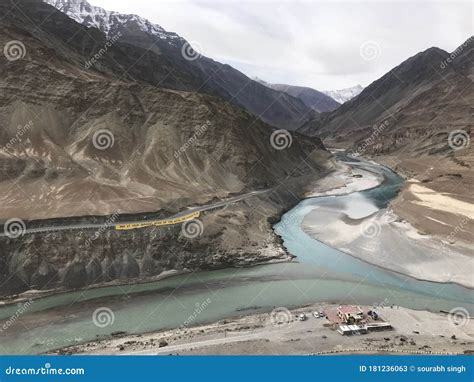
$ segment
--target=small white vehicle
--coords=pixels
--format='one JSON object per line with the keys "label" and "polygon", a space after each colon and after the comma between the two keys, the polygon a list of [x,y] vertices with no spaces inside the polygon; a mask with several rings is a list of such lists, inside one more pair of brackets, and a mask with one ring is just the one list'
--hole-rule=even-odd
{"label": "small white vehicle", "polygon": [[313,315],[316,318],[320,318],[324,317],[324,313],[315,311],[314,310]]}
{"label": "small white vehicle", "polygon": [[302,313],[298,315],[297,318],[299,321],[305,321],[307,318],[305,314],[303,313]]}

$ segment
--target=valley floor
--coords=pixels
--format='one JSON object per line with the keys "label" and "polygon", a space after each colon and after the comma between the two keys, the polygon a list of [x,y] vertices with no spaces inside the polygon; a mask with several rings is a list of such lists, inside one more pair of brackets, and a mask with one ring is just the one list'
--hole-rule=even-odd
{"label": "valley floor", "polygon": [[[414,178],[410,178],[406,182],[398,196],[390,202],[388,208],[380,210],[374,208],[362,195],[354,194],[350,200],[336,200],[329,207],[315,209],[303,219],[302,228],[309,235],[348,254],[374,265],[422,280],[444,283],[452,282],[470,288],[474,288],[474,280],[472,276],[474,268],[474,247],[469,230],[474,214],[474,204],[470,203],[467,195],[456,195],[453,188],[450,192],[437,192]],[[346,184],[338,189],[315,195],[339,195],[371,188],[381,182],[380,177],[375,173],[357,167],[348,172],[335,173],[334,178],[346,179]],[[385,161],[388,166],[391,161]]]}
{"label": "valley floor", "polygon": [[[385,307],[382,311],[384,318],[393,324],[395,331],[372,333],[365,336],[343,337],[328,326],[325,319],[316,319],[312,317],[307,321],[294,323],[282,328],[275,328],[269,321],[269,313],[252,314],[238,318],[225,319],[212,324],[195,327],[189,327],[140,335],[131,335],[114,337],[58,350],[59,353],[126,354],[297,354],[341,352],[346,353],[413,352],[437,352],[460,353],[473,350],[473,324],[471,319],[465,326],[454,326],[444,314],[416,311],[400,307],[392,309]],[[358,191],[374,187],[383,180],[378,174],[338,162],[338,168],[331,175],[317,181],[313,188],[318,191],[318,195],[345,195]],[[417,272],[431,272],[427,278],[436,280],[456,262],[448,259],[441,265],[419,253],[415,255],[425,261],[429,266],[415,266],[404,250],[400,250],[397,260],[398,270],[389,265],[386,268],[417,277]],[[395,217],[386,223],[401,235],[398,239],[391,238],[391,243],[403,242],[406,234],[406,223]],[[354,255],[369,263],[384,266],[376,262],[381,258],[387,260],[388,256],[370,257],[372,252],[365,250],[359,255]],[[309,312],[322,309],[322,305],[293,310],[294,315],[301,311]],[[387,216],[394,216],[393,210],[384,211],[378,221],[382,224]],[[419,235],[412,240],[421,240],[435,242],[438,238]],[[469,267],[464,267],[464,272],[469,272]],[[399,201],[400,195],[394,202]]]}
{"label": "valley floor", "polygon": [[303,312],[308,316],[306,321],[289,320],[281,325],[275,325],[269,312],[242,316],[237,318],[222,320],[216,323],[192,327],[187,327],[154,333],[119,337],[75,346],[58,351],[62,354],[92,354],[173,355],[202,354],[225,355],[233,354],[237,355],[252,354],[262,355],[291,354],[362,353],[439,353],[460,354],[474,352],[474,322],[469,320],[464,324],[454,325],[446,314],[411,310],[401,307],[387,307],[379,308],[379,312],[383,319],[390,322],[394,329],[389,331],[373,332],[365,335],[351,336],[342,336],[334,329],[330,327],[329,321],[325,318],[314,318],[311,312],[334,308],[334,305],[319,304],[292,309],[290,317],[294,317]]}
{"label": "valley floor", "polygon": [[446,242],[447,247],[465,246],[474,242],[474,197],[472,192],[474,185],[474,173],[471,168],[474,162],[466,159],[462,162],[446,158],[438,159],[432,157],[411,159],[400,161],[391,157],[380,157],[380,162],[388,165],[406,178],[405,186],[398,197],[391,203],[395,213],[407,220],[421,232],[427,234],[431,234]]}

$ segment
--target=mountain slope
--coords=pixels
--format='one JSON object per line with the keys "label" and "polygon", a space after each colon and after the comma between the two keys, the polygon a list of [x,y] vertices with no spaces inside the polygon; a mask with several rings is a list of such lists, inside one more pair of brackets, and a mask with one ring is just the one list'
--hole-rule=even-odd
{"label": "mountain slope", "polygon": [[474,178],[474,151],[472,143],[474,107],[474,37],[471,37],[451,54],[438,48],[431,48],[408,59],[366,88],[360,95],[344,104],[334,112],[318,116],[302,127],[299,131],[322,137],[328,145],[346,148],[358,155],[369,156],[393,168],[407,178],[405,188],[392,205],[397,214],[411,223],[422,232],[437,235],[445,242],[454,243],[460,241],[472,244],[473,218],[472,214]]}
{"label": "mountain slope", "polygon": [[[389,128],[384,129],[384,134],[393,134],[397,130],[401,131],[407,128],[404,123],[399,123],[401,119],[406,120],[407,116],[404,111],[423,99],[438,98],[448,106],[454,94],[449,95],[444,91],[452,80],[452,86],[462,94],[466,92],[469,96],[472,92],[472,81],[466,79],[466,75],[454,65],[450,65],[441,74],[440,64],[449,57],[449,53],[437,48],[431,48],[410,58],[373,83],[362,91],[357,97],[347,102],[335,111],[315,118],[300,129],[308,134],[321,136],[335,144],[339,142],[346,147],[359,140],[370,136],[374,125],[378,126],[388,119],[391,124]],[[461,98],[460,105],[463,114],[468,115],[470,108]],[[419,111],[418,115],[409,115],[414,118],[427,116],[427,110],[424,106]],[[470,58],[460,56],[458,62],[466,62],[469,67]],[[440,114],[437,118],[430,117],[430,120],[437,120],[444,117]],[[430,93],[436,93],[433,97]]]}
{"label": "mountain slope", "polygon": [[[157,81],[166,62],[156,53],[118,40],[101,55],[107,37],[102,32],[81,25],[49,5],[36,0],[24,0],[13,5],[0,2],[0,41],[5,53],[0,59],[0,216],[4,224],[0,245],[0,296],[15,294],[31,289],[67,289],[101,285],[108,282],[131,283],[146,280],[173,270],[180,272],[248,265],[289,258],[269,222],[296,202],[311,181],[320,177],[331,168],[330,157],[318,139],[310,139],[295,133],[290,136],[286,149],[278,150],[272,137],[274,129],[245,111],[215,96],[154,86],[151,81],[137,81],[133,67],[141,67]],[[175,212],[256,190],[268,190],[249,199],[200,215],[197,225],[199,236],[190,239],[181,225],[125,231],[111,229],[56,231],[15,236],[8,235],[8,219],[21,219],[26,227],[81,222],[115,223],[124,219],[133,220],[141,216],[164,218]],[[178,84],[184,78],[194,79],[192,72],[176,71],[176,76],[169,76],[168,85]],[[84,62],[101,54],[99,65],[85,68]],[[143,61],[129,62],[135,57],[142,55]]]}
{"label": "mountain slope", "polygon": [[[251,113],[273,126],[290,130],[294,130],[307,120],[311,110],[300,100],[285,93],[268,88],[252,80],[231,66],[222,64],[204,56],[193,50],[189,43],[175,33],[171,33],[141,17],[134,15],[126,15],[115,12],[110,12],[98,7],[92,6],[85,0],[46,0],[46,2],[54,6],[78,22],[88,27],[98,28],[107,35],[109,39],[119,35],[122,43],[142,48],[147,55],[149,50],[155,52],[158,57],[159,62],[153,66],[153,72],[150,65],[133,67],[127,74],[138,80],[146,81],[152,84],[179,90],[195,91],[218,96],[236,105],[244,108]],[[117,62],[121,63],[121,56],[114,56]],[[168,76],[177,78],[177,85]],[[154,70],[163,73],[159,77]]]}
{"label": "mountain slope", "polygon": [[312,88],[307,87],[295,86],[283,84],[271,84],[264,81],[260,79],[255,80],[272,89],[284,92],[303,101],[305,105],[309,107],[315,111],[319,113],[324,112],[328,112],[334,110],[341,105],[329,96]]}
{"label": "mountain slope", "polygon": [[[3,205],[3,216],[29,217],[44,213],[50,216],[110,212],[118,199],[123,211],[134,212],[158,208],[173,202],[176,208],[187,203],[187,199],[197,196],[201,199],[261,187],[286,173],[285,160],[296,161],[304,150],[296,137],[293,145],[280,156],[270,143],[271,129],[248,114],[216,98],[197,93],[178,92],[118,79],[111,72],[116,60],[106,55],[101,58],[102,72],[84,69],[80,64],[85,61],[84,52],[92,54],[100,35],[91,36],[90,31],[48,6],[35,1],[21,2],[22,8],[2,21],[2,43],[17,38],[27,47],[26,59],[14,61],[2,60],[1,101],[0,121],[7,129],[2,132],[2,145],[14,138],[15,127],[31,124],[23,140],[3,152],[5,175],[23,185],[25,192],[34,196],[40,189],[42,202],[33,208],[22,208],[22,199],[15,188],[4,188],[2,195],[9,203]],[[106,128],[113,134],[114,144],[109,150],[99,150],[93,146],[93,132]],[[132,49],[117,42],[110,50],[114,56]],[[199,129],[205,130],[189,149],[179,152]],[[40,34],[35,32],[36,24],[27,20],[43,20],[46,12],[50,12]],[[94,200],[77,209],[72,204],[84,199]],[[60,41],[65,30],[69,31],[68,41]]]}

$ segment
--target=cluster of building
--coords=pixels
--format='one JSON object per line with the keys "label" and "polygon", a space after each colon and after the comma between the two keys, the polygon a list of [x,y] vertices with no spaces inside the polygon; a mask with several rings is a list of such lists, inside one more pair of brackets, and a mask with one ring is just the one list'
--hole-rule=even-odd
{"label": "cluster of building", "polygon": [[371,331],[387,330],[392,329],[391,324],[382,320],[376,311],[371,310],[364,312],[362,308],[358,306],[348,305],[343,306],[339,306],[336,311],[336,315],[328,315],[328,318],[337,325],[337,331],[342,335],[365,334]]}

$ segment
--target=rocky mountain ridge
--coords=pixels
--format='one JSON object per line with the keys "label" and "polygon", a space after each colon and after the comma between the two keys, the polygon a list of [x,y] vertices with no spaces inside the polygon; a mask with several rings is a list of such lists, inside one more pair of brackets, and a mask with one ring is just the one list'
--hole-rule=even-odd
{"label": "rocky mountain ridge", "polygon": [[164,30],[161,26],[152,23],[146,19],[137,15],[127,15],[112,11],[108,11],[100,7],[94,6],[83,0],[45,0],[43,1],[53,6],[73,19],[77,22],[88,27],[96,28],[105,33],[108,38],[112,37],[117,33],[119,25],[128,24],[134,24],[141,31],[152,34],[172,44],[175,40],[184,40],[175,33]]}
{"label": "rocky mountain ridge", "polygon": [[[83,221],[89,215],[110,216],[155,211],[164,217],[192,206],[255,190],[269,189],[268,194],[200,216],[202,228],[193,240],[184,236],[181,225],[135,231],[91,230],[11,235],[0,238],[0,295],[10,295],[32,289],[70,289],[113,282],[126,283],[147,280],[171,270],[185,271],[247,265],[289,258],[272,231],[271,223],[283,210],[294,204],[310,182],[331,169],[330,155],[317,138],[308,138],[296,133],[285,133],[281,147],[273,128],[240,108],[211,95],[177,89],[182,79],[194,80],[193,72],[179,70],[154,52],[119,39],[105,49],[108,40],[103,32],[82,25],[45,3],[35,0],[24,0],[13,5],[0,3],[0,13],[8,16],[0,19],[0,46],[5,47],[0,66],[0,190],[2,197],[0,216],[3,223],[14,221],[26,224],[33,219],[80,217]],[[87,68],[84,63],[98,55],[97,63]],[[176,75],[160,78],[168,69],[175,70]]]}
{"label": "rocky mountain ridge", "polygon": [[459,241],[472,248],[472,235],[468,234],[474,230],[472,215],[474,176],[473,120],[474,112],[474,37],[471,36],[455,50],[449,53],[436,47],[432,47],[409,58],[363,90],[358,96],[342,105],[336,111],[317,116],[300,128],[301,132],[323,138],[328,146],[345,148],[357,155],[369,157],[387,165],[406,177],[407,181],[401,193],[391,205],[397,215],[409,222],[424,235],[435,234],[443,245],[453,245]]}
{"label": "rocky mountain ridge", "polygon": [[340,103],[336,101],[330,96],[323,93],[315,89],[307,87],[290,85],[284,84],[270,84],[265,81],[255,77],[255,80],[268,87],[272,89],[284,92],[294,97],[298,98],[305,103],[305,105],[309,107],[318,113],[327,112],[333,111],[340,106]]}
{"label": "rocky mountain ridge", "polygon": [[360,94],[364,88],[360,85],[357,85],[352,87],[334,90],[326,90],[321,92],[325,94],[332,98],[339,103],[342,104],[350,100]]}
{"label": "rocky mountain ridge", "polygon": [[[337,146],[340,141],[342,146],[349,147],[353,144],[367,138],[384,123],[391,126],[383,129],[382,137],[386,138],[386,147],[390,150],[397,148],[387,136],[411,130],[410,126],[418,124],[417,119],[429,117],[423,122],[426,128],[430,127],[430,133],[437,133],[435,126],[442,128],[447,125],[438,123],[441,119],[445,119],[448,114],[440,112],[452,107],[454,103],[458,103],[458,111],[466,117],[470,116],[470,109],[469,100],[472,95],[472,44],[470,43],[452,64],[442,69],[443,64],[451,54],[438,48],[430,48],[408,59],[363,90],[358,96],[344,104],[334,112],[315,117],[312,121],[306,123],[300,130],[310,135],[317,135]],[[437,100],[437,107],[433,107],[425,102],[429,100]],[[456,125],[457,128],[469,127],[466,121]],[[370,150],[376,150],[377,145],[371,145]],[[419,137],[424,136],[420,129]],[[465,95],[465,97],[455,96],[458,94]],[[418,112],[414,111],[416,104]]]}
{"label": "rocky mountain ridge", "polygon": [[[313,111],[300,100],[283,92],[268,88],[248,77],[239,71],[226,64],[222,64],[207,57],[193,48],[191,44],[176,34],[165,31],[162,27],[151,22],[142,17],[134,15],[126,15],[109,11],[93,6],[85,0],[45,0],[50,4],[88,28],[96,28],[105,33],[109,39],[115,36],[119,36],[121,42],[143,49],[145,55],[150,51],[156,53],[154,60],[160,63],[154,65],[159,73],[150,72],[150,65],[134,68],[130,74],[133,78],[148,82],[163,87],[180,90],[193,91],[218,96],[235,105],[244,108],[249,112],[275,127],[290,130],[294,130],[307,120]],[[142,56],[133,55],[135,61]]]}

